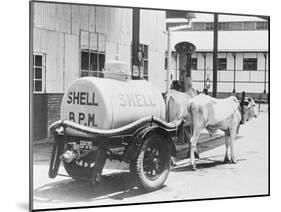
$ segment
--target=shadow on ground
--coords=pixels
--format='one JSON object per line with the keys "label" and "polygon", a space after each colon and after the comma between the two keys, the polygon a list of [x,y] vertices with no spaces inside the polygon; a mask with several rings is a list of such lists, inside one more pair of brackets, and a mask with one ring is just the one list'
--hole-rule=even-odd
{"label": "shadow on ground", "polygon": [[[55,203],[64,202],[87,202],[97,200],[108,199],[121,200],[129,198],[146,194],[142,189],[138,189],[136,181],[130,173],[122,171],[123,172],[117,172],[113,174],[108,175],[104,175],[100,183],[96,185],[92,185],[87,181],[77,181],[70,179],[53,182],[39,187],[34,190],[34,201],[39,202],[51,202]],[[223,161],[224,155],[202,158],[199,159],[197,165],[198,170],[221,166],[226,165]],[[201,153],[213,148],[224,144],[224,137],[214,142],[207,142],[199,146],[199,152]],[[171,168],[171,172],[181,172],[192,171],[192,166],[188,163],[187,163],[180,166]],[[43,151],[39,149],[34,153],[40,155],[41,152],[45,152],[44,157],[35,157],[35,162],[42,164],[47,161],[46,159],[49,153],[48,151]],[[41,149],[45,150],[51,148],[47,145],[47,146]],[[239,135],[237,139],[241,138]]]}
{"label": "shadow on ground", "polygon": [[60,181],[52,183],[46,184],[34,190],[34,197],[35,201],[40,202],[74,202],[99,200],[106,199],[110,199],[121,200],[127,198],[141,195],[146,194],[143,190],[137,188],[137,184],[129,172],[120,172],[109,175],[102,176],[102,179],[100,183],[96,185],[92,185],[87,181],[77,181],[70,179]]}

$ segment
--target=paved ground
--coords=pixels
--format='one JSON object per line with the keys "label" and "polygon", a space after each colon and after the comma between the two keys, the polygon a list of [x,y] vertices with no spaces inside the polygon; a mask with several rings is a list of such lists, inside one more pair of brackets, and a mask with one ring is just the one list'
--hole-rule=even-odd
{"label": "paved ground", "polygon": [[[216,143],[218,147],[200,154],[201,159],[198,162],[198,171],[192,172],[188,160],[182,161],[179,166],[172,168],[168,179],[163,188],[157,191],[149,193],[141,193],[136,187],[130,175],[126,169],[127,165],[119,162],[109,163],[105,166],[103,180],[98,186],[94,187],[85,182],[76,182],[71,179],[63,177],[58,177],[55,179],[48,179],[48,168],[50,149],[50,144],[44,144],[38,145],[34,149],[34,209],[97,205],[120,204],[126,203],[163,201],[176,200],[209,198],[231,196],[238,196],[267,194],[268,189],[268,112],[261,112],[260,116],[245,125],[241,126],[239,136],[236,142],[236,148],[238,164],[223,164],[222,161],[224,157],[225,150],[222,139]],[[59,172],[64,173],[62,166]]]}

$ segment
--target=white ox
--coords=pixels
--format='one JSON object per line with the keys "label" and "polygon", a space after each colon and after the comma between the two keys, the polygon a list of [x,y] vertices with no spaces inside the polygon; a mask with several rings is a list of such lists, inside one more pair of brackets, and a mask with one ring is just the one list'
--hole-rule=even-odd
{"label": "white ox", "polygon": [[[234,141],[240,124],[241,118],[241,113],[240,109],[239,102],[236,97],[232,96],[225,99],[217,99],[203,94],[199,94],[201,95],[196,96],[189,101],[189,111],[190,113],[193,131],[192,136],[190,140],[191,145],[190,148],[190,156],[192,168],[194,170],[196,170],[195,158],[195,154],[196,148],[200,133],[203,129],[207,129],[211,133],[219,129],[225,132],[226,140],[225,144],[226,146],[225,162],[236,163],[237,161],[235,157],[234,150]],[[250,98],[248,98],[249,103],[246,108],[244,108],[245,113],[245,117],[248,122],[252,117],[256,117],[257,115],[256,109],[254,101]]]}
{"label": "white ox", "polygon": [[[167,122],[171,122],[179,119],[183,119],[183,124],[182,128],[179,129],[178,135],[178,139],[180,140],[189,139],[191,134],[190,129],[190,121],[188,109],[189,107],[189,102],[191,98],[197,95],[197,92],[193,89],[191,89],[187,92],[180,92],[175,90],[171,90],[167,93],[164,96],[166,104],[166,120]],[[173,157],[172,158],[172,165],[175,165],[175,161]],[[195,152],[196,156],[199,156],[196,154]]]}
{"label": "white ox", "polygon": [[187,92],[180,92],[175,90],[171,90],[167,93],[165,94],[166,110],[166,121],[171,122],[181,118],[187,118],[188,114],[188,112],[189,102],[191,98],[197,95],[197,92],[193,89],[191,89]]}

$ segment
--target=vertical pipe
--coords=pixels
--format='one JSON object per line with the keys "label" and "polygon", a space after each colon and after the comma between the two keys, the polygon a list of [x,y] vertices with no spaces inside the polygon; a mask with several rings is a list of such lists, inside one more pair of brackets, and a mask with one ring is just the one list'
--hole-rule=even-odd
{"label": "vertical pipe", "polygon": [[176,53],[176,58],[175,59],[176,63],[175,68],[175,80],[178,80],[178,53]]}
{"label": "vertical pipe", "polygon": [[140,64],[139,63],[137,56],[137,54],[139,50],[139,41],[140,23],[140,10],[137,8],[133,8],[132,27],[132,79],[139,79],[140,76],[138,72],[138,76],[134,76],[134,68],[135,66],[139,67]]}
{"label": "vertical pipe", "polygon": [[243,90],[240,104],[241,110],[241,122],[239,123],[243,124],[244,122],[244,109],[245,95],[245,90],[244,92]]}
{"label": "vertical pipe", "polygon": [[233,75],[234,83],[233,81],[234,84],[233,93],[236,93],[236,53],[232,53],[234,60],[234,77]]}
{"label": "vertical pipe", "polygon": [[[33,176],[33,165],[33,139],[34,135],[33,128],[34,130],[33,111],[34,108],[33,103],[34,98],[33,89],[33,77],[34,79],[33,72],[33,42],[29,42],[29,121],[30,119],[29,126],[29,175],[30,173],[29,182],[29,210],[32,211],[33,209],[33,193],[34,185]],[[34,3],[35,2],[29,1],[29,41],[33,41],[33,37],[34,17]]]}
{"label": "vertical pipe", "polygon": [[189,91],[192,87],[191,69],[191,54],[193,54],[189,52],[187,53],[186,54],[186,67],[184,77],[184,92],[185,92]]}
{"label": "vertical pipe", "polygon": [[206,89],[206,53],[202,53],[202,55],[204,58],[204,89]]}
{"label": "vertical pipe", "polygon": [[214,15],[214,29],[213,34],[214,38],[213,43],[213,97],[217,97],[217,60],[218,44],[218,15],[216,12]]}
{"label": "vertical pipe", "polygon": [[262,93],[266,93],[266,65],[267,59],[267,55],[268,54],[264,53],[265,62],[264,73],[264,92]]}
{"label": "vertical pipe", "polygon": [[167,58],[167,71],[166,75],[168,76],[166,76],[167,80],[166,87],[167,93],[170,89],[170,77],[171,61],[171,31],[168,27],[167,38],[167,55],[168,53]]}
{"label": "vertical pipe", "polygon": [[63,44],[63,92],[65,92],[66,86],[66,77],[65,62],[65,57],[66,51],[65,50],[66,46],[65,41],[65,36],[66,36],[64,32],[63,34],[64,41]]}

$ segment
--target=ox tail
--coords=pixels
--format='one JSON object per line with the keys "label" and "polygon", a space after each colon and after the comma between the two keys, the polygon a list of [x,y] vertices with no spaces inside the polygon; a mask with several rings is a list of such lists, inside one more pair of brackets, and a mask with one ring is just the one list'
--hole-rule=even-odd
{"label": "ox tail", "polygon": [[240,115],[240,119],[239,121],[238,119],[239,123],[236,130],[236,134],[238,134],[239,133],[240,125],[243,124],[243,118],[242,109],[240,105],[238,105],[238,110]]}
{"label": "ox tail", "polygon": [[189,129],[191,137],[193,134],[194,128],[194,124],[193,117],[194,117],[193,110],[194,104],[195,103],[191,102],[188,107],[189,124]]}
{"label": "ox tail", "polygon": [[168,122],[172,121],[170,119],[170,114],[169,116],[170,110],[170,102],[173,101],[174,101],[172,96],[168,95],[166,98],[166,121]]}

